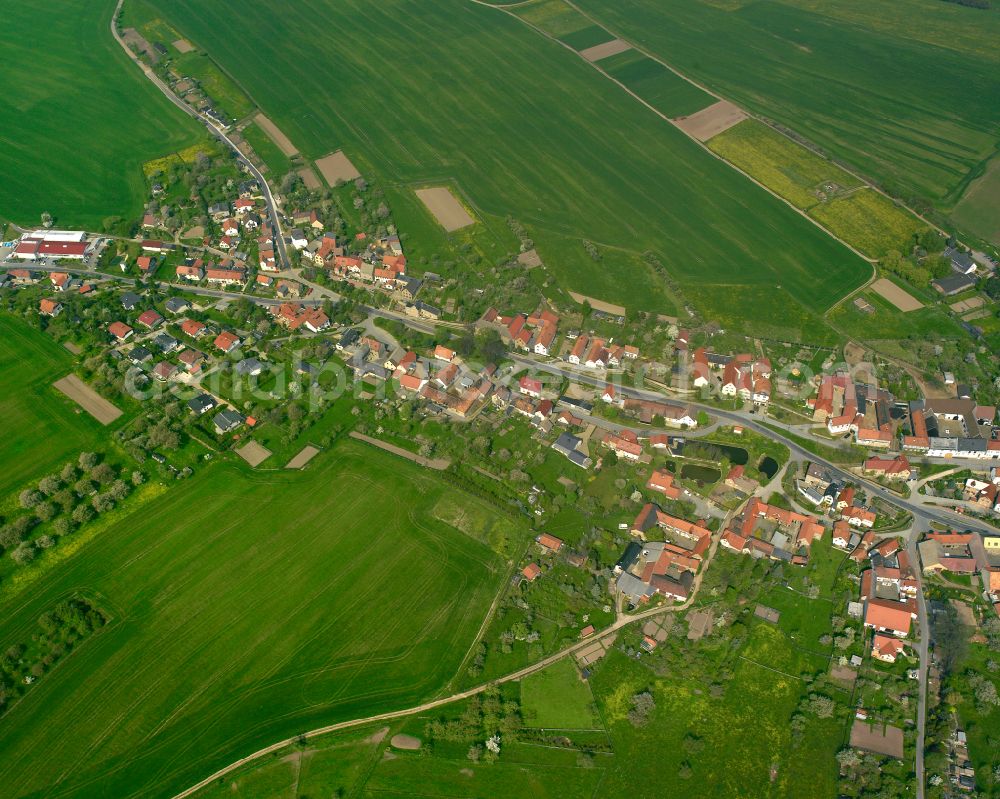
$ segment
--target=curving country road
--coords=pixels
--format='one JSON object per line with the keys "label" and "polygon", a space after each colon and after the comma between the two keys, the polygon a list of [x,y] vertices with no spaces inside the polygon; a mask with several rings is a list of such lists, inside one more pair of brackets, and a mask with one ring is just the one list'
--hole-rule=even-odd
{"label": "curving country road", "polygon": [[303,736],[307,738],[374,723],[402,718],[423,712],[482,693],[491,686],[519,680],[614,634],[626,626],[660,614],[681,612],[691,607],[697,597],[704,576],[718,550],[722,532],[727,527],[731,517],[739,512],[738,508],[728,516],[718,532],[713,534],[712,542],[702,565],[693,582],[690,596],[682,603],[664,607],[659,606],[630,615],[619,613],[615,622],[606,629],[595,635],[590,636],[535,663],[487,683],[412,707],[332,724],[269,745],[228,765],[174,796],[173,799],[185,799],[235,770],[271,753],[293,744]]}
{"label": "curving country road", "polygon": [[274,238],[284,271],[291,269],[276,203],[269,185],[260,171],[239,149],[231,139],[208,117],[200,113],[182,101],[130,48],[118,32],[117,23],[124,0],[118,0],[110,22],[110,29],[114,38],[128,56],[171,103],[204,125],[212,136],[220,140],[232,150],[237,160],[242,163],[257,181],[264,195],[267,211],[276,234]]}

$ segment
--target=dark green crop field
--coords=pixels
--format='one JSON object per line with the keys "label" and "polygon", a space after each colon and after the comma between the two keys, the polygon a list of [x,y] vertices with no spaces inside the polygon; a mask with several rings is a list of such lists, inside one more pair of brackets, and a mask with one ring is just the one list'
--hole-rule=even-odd
{"label": "dark green crop field", "polygon": [[104,428],[88,414],[84,413],[67,398],[52,387],[52,383],[72,372],[73,357],[44,333],[13,317],[0,315],[0,416],[4,421],[4,433],[0,441],[0,497],[4,498],[66,462],[75,459],[83,449],[104,449]]}
{"label": "dark green crop field", "polygon": [[716,98],[680,77],[658,62],[635,50],[630,50],[601,60],[599,67],[669,117],[674,118],[690,115],[713,104]]}
{"label": "dark green crop field", "polygon": [[2,650],[30,635],[39,616],[73,591],[93,597],[110,622],[43,676],[4,716],[0,725],[0,782],[4,796],[170,796],[234,759],[271,742],[323,724],[414,704],[439,692],[457,670],[506,571],[498,557],[483,544],[434,519],[428,511],[445,495],[465,505],[478,503],[417,466],[364,446],[345,442],[316,460],[306,472],[261,474],[224,463],[211,464],[189,482],[172,488],[99,537],[0,607]]}
{"label": "dark green crop field", "polygon": [[116,0],[57,0],[53,2],[26,0],[6,5],[3,15],[4,41],[0,58],[0,83],[4,88],[4,110],[0,133],[0,215],[26,225],[37,225],[42,212],[51,212],[59,226],[99,229],[102,219],[112,216],[135,216],[141,211],[145,190],[141,166],[145,161],[183,148],[199,140],[199,125],[171,105],[131,62],[112,37],[109,27]]}
{"label": "dark green crop field", "polygon": [[615,32],[726,96],[789,127],[886,185],[890,191],[925,198],[947,209],[957,200],[978,164],[995,152],[1000,134],[1000,51],[994,45],[1000,35],[1000,12],[976,10],[934,0],[904,0],[876,5],[849,0],[800,0],[711,3],[701,0],[580,0],[576,5]]}
{"label": "dark green crop field", "polygon": [[[669,304],[668,291],[651,270],[627,269],[643,251],[651,250],[683,286],[710,291],[713,286],[769,285],[778,303],[823,310],[870,275],[869,267],[830,237],[697,146],[570,51],[502,11],[456,0],[366,2],[319,0],[308,7],[255,2],[236,15],[220,0],[156,2],[168,22],[194,41],[209,41],[208,31],[227,29],[231,35],[214,38],[210,55],[244,86],[309,159],[341,146],[360,155],[386,184],[398,186],[454,181],[478,214],[500,220],[511,214],[527,227],[547,267],[564,287],[631,307],[658,310]],[[581,244],[584,239],[596,244],[602,257],[595,261]],[[339,31],[340,47],[328,47],[328,31]]]}

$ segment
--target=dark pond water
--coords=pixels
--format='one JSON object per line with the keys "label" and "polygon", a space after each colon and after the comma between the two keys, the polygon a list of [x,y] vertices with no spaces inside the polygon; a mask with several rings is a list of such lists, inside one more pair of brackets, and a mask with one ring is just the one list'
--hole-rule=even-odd
{"label": "dark pond water", "polygon": [[721,476],[719,470],[710,467],[693,464],[686,464],[682,467],[681,476],[683,478],[690,479],[700,483],[713,483],[719,480]]}
{"label": "dark pond water", "polygon": [[748,461],[748,452],[742,448],[724,444],[712,443],[712,446],[723,452],[732,465],[746,465]]}
{"label": "dark pond water", "polygon": [[773,458],[766,456],[758,463],[758,469],[770,479],[774,477],[779,470],[779,465]]}

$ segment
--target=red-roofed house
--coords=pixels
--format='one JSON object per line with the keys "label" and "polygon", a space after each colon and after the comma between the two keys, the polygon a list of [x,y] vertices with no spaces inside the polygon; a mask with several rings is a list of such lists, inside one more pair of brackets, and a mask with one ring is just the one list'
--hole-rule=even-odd
{"label": "red-roofed house", "polygon": [[884,662],[890,663],[894,663],[899,655],[903,653],[905,645],[899,638],[879,634],[875,634],[873,643],[872,656]]}
{"label": "red-roofed house", "polygon": [[229,331],[223,331],[214,339],[214,346],[218,349],[225,353],[233,352],[241,343],[239,338],[233,333]]}
{"label": "red-roofed house", "polygon": [[119,341],[124,341],[130,337],[133,333],[132,328],[123,322],[117,321],[110,324],[108,328],[109,333],[115,337]]}
{"label": "red-roofed house", "polygon": [[542,382],[539,380],[525,376],[519,380],[519,390],[521,394],[536,398],[541,397],[542,387]]}
{"label": "red-roofed house", "polygon": [[671,499],[679,499],[682,494],[681,488],[674,484],[674,475],[665,470],[655,470],[651,475],[647,483],[647,488],[661,493]]}
{"label": "red-roofed house", "polygon": [[866,460],[864,464],[864,471],[877,476],[883,476],[893,479],[908,479],[910,472],[910,464],[907,458],[903,455],[899,455],[894,458],[884,458],[876,456]]}
{"label": "red-roofed house", "polygon": [[530,582],[531,582],[538,578],[541,574],[541,568],[535,563],[529,563],[522,571],[523,576]]}
{"label": "red-roofed house", "polygon": [[910,631],[913,614],[909,605],[901,602],[876,598],[870,598],[866,607],[864,625],[874,629],[878,632],[888,633],[904,639]]}
{"label": "red-roofed house", "polygon": [[45,316],[54,317],[58,316],[63,311],[63,306],[57,301],[49,298],[45,298],[40,301],[39,308],[41,314]]}
{"label": "red-roofed house", "polygon": [[181,328],[184,333],[189,336],[195,338],[201,335],[207,327],[200,321],[190,319],[186,319],[181,324]]}
{"label": "red-roofed house", "polygon": [[141,314],[137,319],[137,323],[142,325],[148,329],[152,329],[158,326],[162,322],[162,318],[159,313],[152,309],[148,309]]}
{"label": "red-roofed house", "polygon": [[534,539],[544,550],[555,553],[559,551],[563,545],[563,541],[560,539],[547,533],[543,533]]}
{"label": "red-roofed house", "polygon": [[437,345],[432,356],[436,359],[445,361],[450,363],[455,358],[456,352],[442,345]]}

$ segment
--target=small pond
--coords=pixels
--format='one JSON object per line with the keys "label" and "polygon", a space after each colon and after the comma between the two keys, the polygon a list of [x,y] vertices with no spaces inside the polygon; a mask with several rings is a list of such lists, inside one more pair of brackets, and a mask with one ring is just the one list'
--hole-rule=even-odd
{"label": "small pond", "polygon": [[731,464],[736,465],[747,465],[749,457],[746,449],[730,445],[715,443],[710,444],[721,451]]}
{"label": "small pond", "polygon": [[719,470],[711,467],[694,464],[686,464],[682,467],[681,474],[682,478],[694,480],[700,484],[714,483],[720,479],[721,475]]}
{"label": "small pond", "polygon": [[778,462],[769,456],[765,456],[760,461],[757,468],[770,480],[776,475],[780,468]]}

